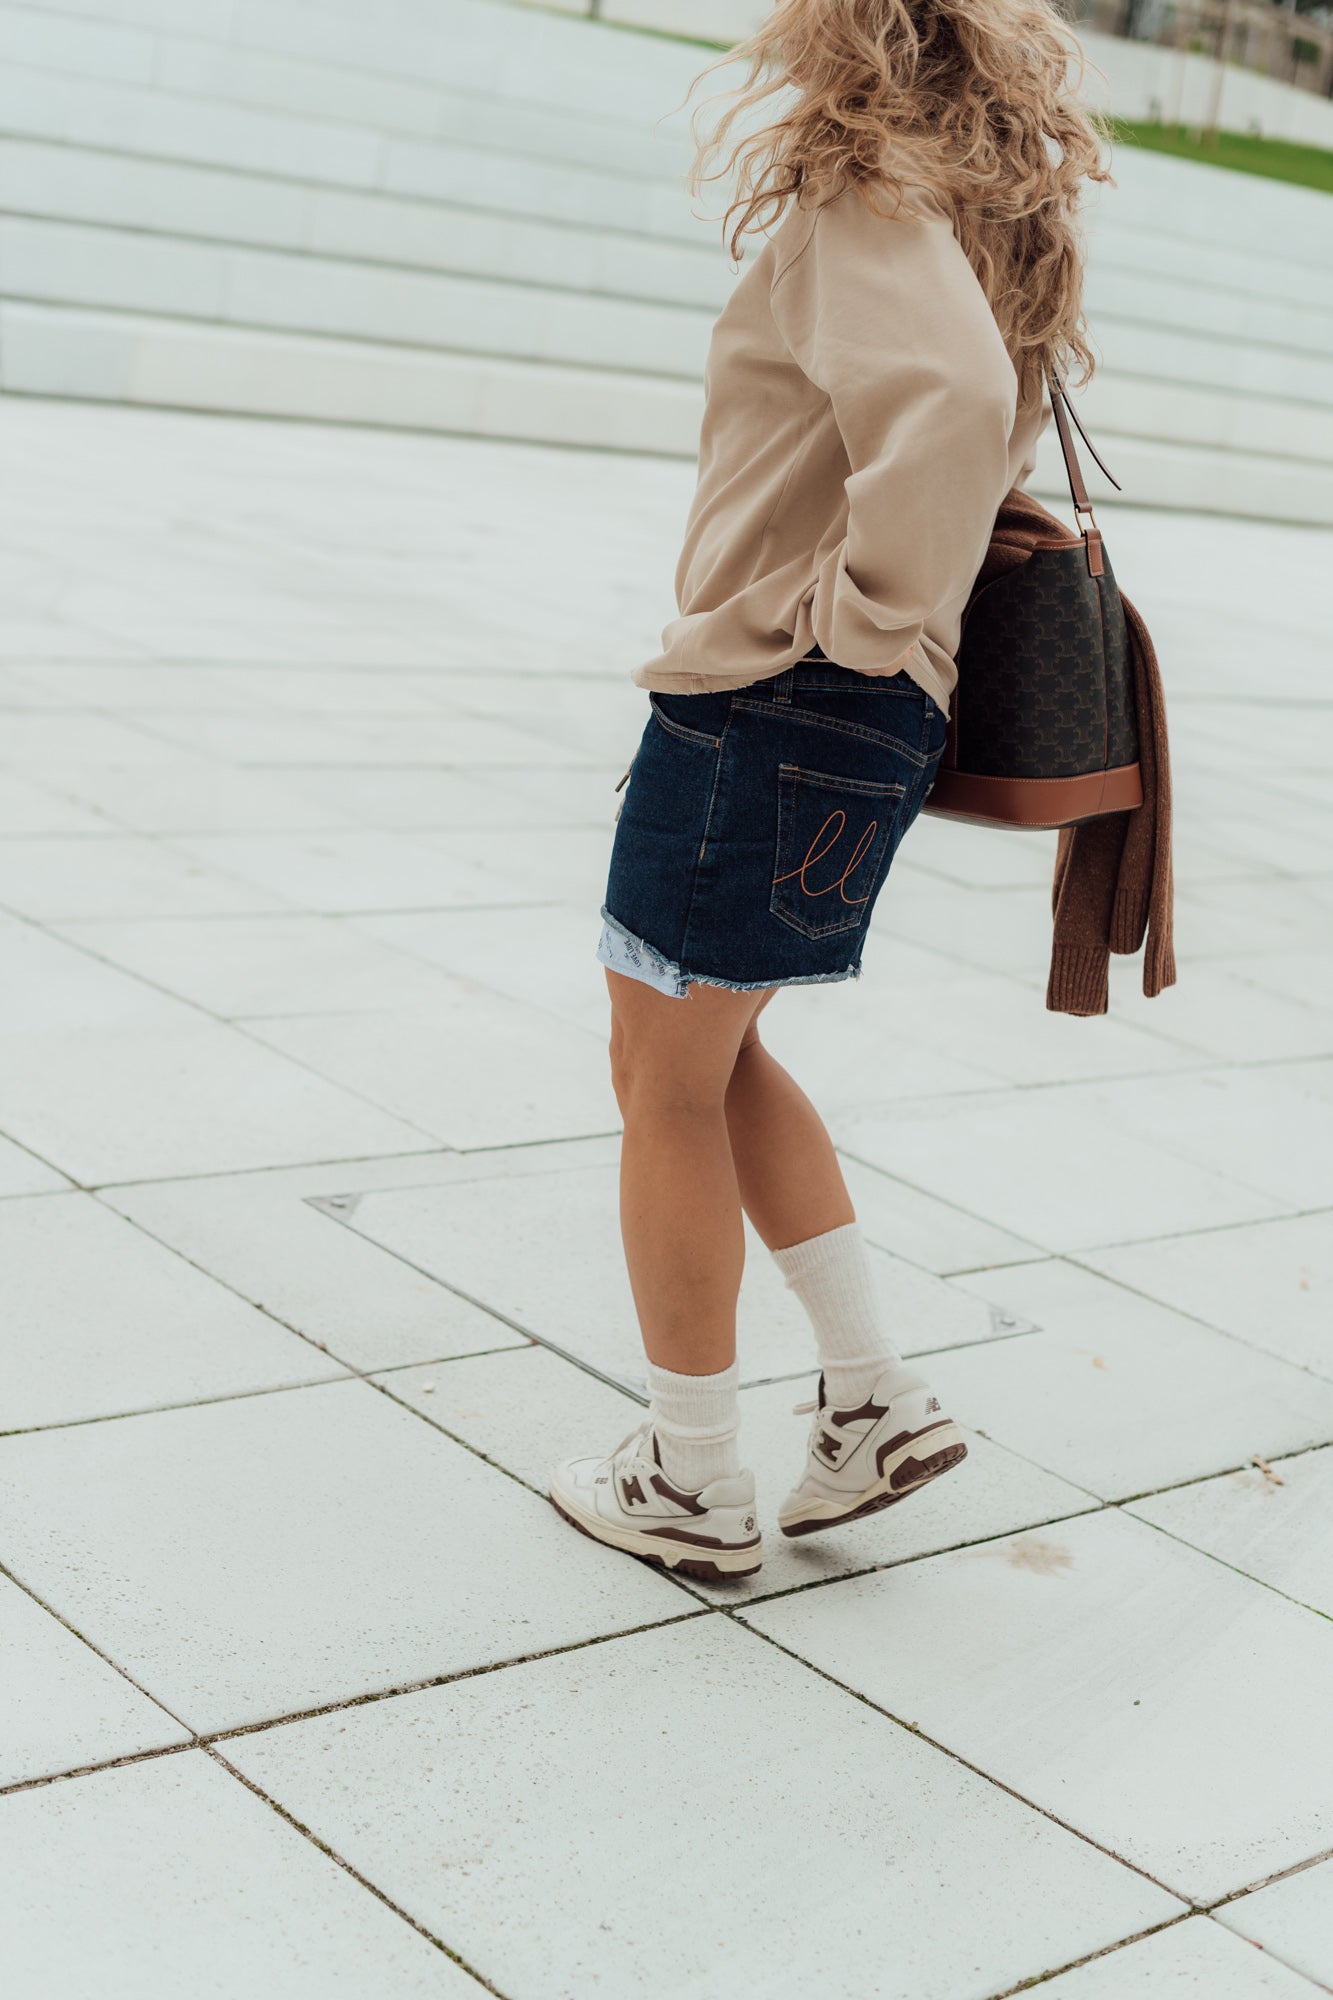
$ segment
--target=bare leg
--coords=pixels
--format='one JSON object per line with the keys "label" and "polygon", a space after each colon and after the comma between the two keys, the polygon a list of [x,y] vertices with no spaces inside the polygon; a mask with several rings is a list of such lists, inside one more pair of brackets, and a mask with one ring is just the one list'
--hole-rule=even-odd
{"label": "bare leg", "polygon": [[620,1182],[622,1232],[629,1275],[648,1358],[661,1367],[683,1374],[712,1374],[729,1367],[735,1357],[735,1311],[744,1258],[741,1199],[728,1131],[727,1092],[740,1045],[764,995],[695,984],[684,999],[669,998],[642,983],[607,970],[612,1005],[611,1072],[624,1123]]}
{"label": "bare leg", "polygon": [[759,1039],[758,1016],[776,988],[764,995],[740,1044],[726,1096],[725,1107],[731,1150],[742,1206],[768,1249],[782,1249],[853,1222],[856,1216],[831,1139],[814,1105]]}

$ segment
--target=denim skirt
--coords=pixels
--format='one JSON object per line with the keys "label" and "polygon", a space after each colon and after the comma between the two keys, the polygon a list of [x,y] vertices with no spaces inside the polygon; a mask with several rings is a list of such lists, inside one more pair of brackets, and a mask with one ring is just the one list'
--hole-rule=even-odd
{"label": "denim skirt", "polygon": [[630,769],[614,838],[597,956],[605,965],[678,998],[695,982],[741,990],[838,980],[859,975],[866,929],[898,844],[924,801],[944,747],[947,723],[938,705],[905,673],[876,678],[811,655],[776,676],[730,691],[685,695],[651,693],[651,712]]}

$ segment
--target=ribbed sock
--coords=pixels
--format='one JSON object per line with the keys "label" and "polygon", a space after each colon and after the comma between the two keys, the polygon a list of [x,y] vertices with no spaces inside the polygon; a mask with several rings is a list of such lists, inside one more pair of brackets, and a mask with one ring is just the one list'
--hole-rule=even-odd
{"label": "ribbed sock", "polygon": [[830,1407],[855,1408],[865,1401],[888,1366],[903,1359],[888,1336],[860,1224],[852,1222],[771,1254],[789,1287],[798,1296],[813,1326],[825,1383],[825,1400]]}
{"label": "ribbed sock", "polygon": [[738,1367],[735,1362],[721,1372],[705,1375],[682,1375],[647,1362],[650,1412],[663,1470],[670,1481],[694,1493],[714,1480],[735,1475],[739,1471],[738,1437],[739,1430]]}

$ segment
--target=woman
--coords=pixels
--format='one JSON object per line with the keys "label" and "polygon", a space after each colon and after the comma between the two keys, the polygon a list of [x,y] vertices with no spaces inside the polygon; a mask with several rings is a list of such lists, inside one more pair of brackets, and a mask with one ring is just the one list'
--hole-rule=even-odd
{"label": "woman", "polygon": [[[896,849],[924,801],[944,745],[962,611],[1004,495],[1029,474],[1043,421],[1042,368],[1092,370],[1081,314],[1081,252],[1074,219],[1082,181],[1106,179],[1096,129],[1070,93],[1070,41],[1045,0],[784,0],[748,45],[749,76],[701,159],[727,154],[721,174],[736,174],[731,252],[750,231],[767,238],[718,319],[710,349],[698,480],[662,653],[633,674],[652,704],[618,820],[599,946],[612,1001],[611,1065],[624,1122],[620,1220],[648,1365],[650,1418],[608,1457],[568,1460],[552,1474],[551,1497],[564,1515],[597,1539],[681,1571],[717,1578],[753,1574],[762,1560],[753,1475],[740,1467],[735,1325],[746,1213],[812,1320],[822,1372],[804,1469],[777,1516],[789,1537],[841,1525],[907,1496],[964,1458],[962,1435],[890,1339],[834,1147],[816,1110],[759,1039],[759,1016],[781,986],[857,977],[866,929]],[[771,122],[757,131],[753,111],[776,96]]]}

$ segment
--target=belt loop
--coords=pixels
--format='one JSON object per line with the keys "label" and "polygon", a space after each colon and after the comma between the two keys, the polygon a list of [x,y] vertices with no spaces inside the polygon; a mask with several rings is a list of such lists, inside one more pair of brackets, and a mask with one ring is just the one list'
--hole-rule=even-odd
{"label": "belt loop", "polygon": [[790,705],[792,696],[793,678],[793,670],[790,666],[774,679],[773,701],[777,705]]}

